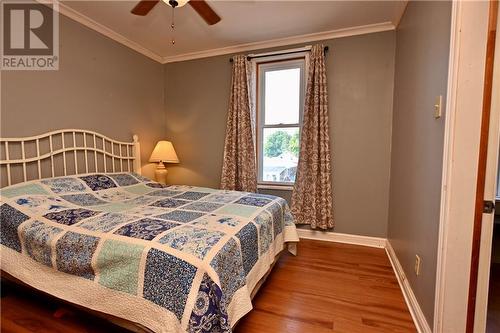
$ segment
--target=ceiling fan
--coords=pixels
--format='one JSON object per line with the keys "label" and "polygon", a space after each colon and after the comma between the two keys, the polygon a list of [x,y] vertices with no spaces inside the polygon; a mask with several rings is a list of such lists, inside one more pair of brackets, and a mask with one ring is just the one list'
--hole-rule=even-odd
{"label": "ceiling fan", "polygon": [[[203,18],[208,25],[213,25],[219,22],[221,19],[213,9],[208,5],[206,1],[202,0],[161,0],[168,4],[174,8],[183,6],[187,3]],[[147,15],[157,4],[160,0],[142,0],[132,9],[131,13],[136,15],[143,16]]]}

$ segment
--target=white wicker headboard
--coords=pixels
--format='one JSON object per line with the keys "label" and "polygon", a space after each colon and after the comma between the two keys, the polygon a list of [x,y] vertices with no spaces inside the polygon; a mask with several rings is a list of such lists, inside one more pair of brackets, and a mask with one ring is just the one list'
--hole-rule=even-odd
{"label": "white wicker headboard", "polygon": [[125,142],[114,140],[101,134],[89,130],[71,129],[62,129],[31,137],[11,138],[0,138],[0,175],[1,187],[25,181],[52,177],[99,172],[135,172],[141,174],[140,146],[137,135],[133,136],[133,142]]}

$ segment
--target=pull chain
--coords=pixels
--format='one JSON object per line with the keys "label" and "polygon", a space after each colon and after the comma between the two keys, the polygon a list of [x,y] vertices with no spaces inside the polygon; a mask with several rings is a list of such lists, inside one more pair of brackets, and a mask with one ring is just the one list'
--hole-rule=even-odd
{"label": "pull chain", "polygon": [[171,41],[172,45],[175,45],[175,20],[175,8],[173,5],[172,10],[172,21],[171,25],[172,33],[172,37]]}

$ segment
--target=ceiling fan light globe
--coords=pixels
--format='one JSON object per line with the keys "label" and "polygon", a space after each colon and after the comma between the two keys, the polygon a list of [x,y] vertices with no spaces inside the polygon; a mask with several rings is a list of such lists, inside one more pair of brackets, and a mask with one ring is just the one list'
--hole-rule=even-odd
{"label": "ceiling fan light globe", "polygon": [[[188,0],[176,0],[178,4],[177,7],[181,7],[185,5],[190,1]],[[169,1],[170,0],[161,0],[164,2],[170,6]]]}

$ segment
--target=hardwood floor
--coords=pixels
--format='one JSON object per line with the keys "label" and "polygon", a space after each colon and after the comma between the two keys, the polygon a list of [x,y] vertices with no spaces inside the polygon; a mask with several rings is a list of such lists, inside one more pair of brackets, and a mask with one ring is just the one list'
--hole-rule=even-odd
{"label": "hardwood floor", "polygon": [[235,331],[239,333],[292,332],[339,332],[353,333],[360,332],[417,332],[415,328],[385,250],[337,243],[301,240],[297,257],[288,254],[284,254],[254,300],[254,310],[240,321]]}
{"label": "hardwood floor", "polygon": [[[235,333],[292,333],[297,332],[305,333],[408,332],[416,332],[415,328],[389,261],[383,249],[379,249],[345,244],[304,240],[300,240],[297,258],[285,252],[254,300],[254,310],[242,319],[235,329]],[[59,304],[54,300],[23,288],[8,286],[2,289],[1,310],[1,322],[2,332],[122,332],[123,330],[104,321],[72,308],[72,314],[57,319],[53,315]]]}

